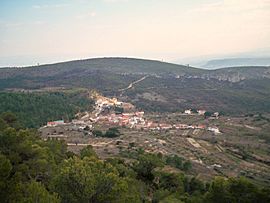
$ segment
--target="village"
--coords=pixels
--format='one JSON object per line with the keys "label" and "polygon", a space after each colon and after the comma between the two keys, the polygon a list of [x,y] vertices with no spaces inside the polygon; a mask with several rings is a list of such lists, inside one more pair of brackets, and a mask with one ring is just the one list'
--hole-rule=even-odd
{"label": "village", "polygon": [[[181,123],[173,124],[162,122],[155,122],[145,118],[145,111],[137,111],[135,107],[132,104],[119,101],[115,98],[111,99],[100,95],[96,93],[96,94],[92,96],[96,101],[95,104],[94,111],[90,113],[89,112],[85,112],[77,114],[77,119],[72,120],[71,124],[78,125],[80,129],[84,129],[87,125],[91,129],[93,128],[93,124],[97,123],[110,126],[119,127],[124,127],[133,129],[157,131],[161,130],[182,129],[196,129],[207,130],[217,134],[221,133],[220,129],[215,126],[207,126],[203,124],[198,124],[194,125]],[[188,109],[183,112],[182,115],[190,115],[205,116],[207,110],[200,110]],[[59,125],[70,124],[71,123],[66,122],[66,124],[62,119],[57,121],[51,121],[47,123],[47,126],[55,126]],[[218,119],[220,113],[216,112],[209,117],[212,119]]]}
{"label": "village", "polygon": [[[97,93],[90,95],[95,102],[91,112],[78,112],[74,119],[69,122],[62,120],[50,121],[44,126],[39,129],[41,136],[44,140],[53,139],[65,141],[69,150],[75,153],[79,153],[82,148],[91,145],[100,158],[104,159],[112,157],[127,157],[138,149],[142,149],[147,153],[163,154],[164,156],[175,155],[179,156],[191,161],[192,165],[191,173],[198,174],[204,179],[209,179],[214,176],[219,175],[223,176],[245,174],[245,176],[257,176],[253,174],[262,174],[255,178],[260,182],[262,177],[269,178],[266,172],[270,170],[268,165],[269,159],[263,155],[257,156],[250,152],[247,160],[243,159],[251,148],[252,150],[262,149],[267,150],[267,144],[262,142],[258,142],[257,137],[249,136],[248,137],[242,136],[261,132],[265,129],[254,126],[252,118],[223,116],[216,112],[210,113],[203,109],[188,109],[173,113],[146,113],[141,110],[137,110],[135,106],[130,103],[122,102],[115,98],[110,98],[102,96]],[[118,137],[106,137],[106,132],[112,128],[118,129],[119,133]],[[96,133],[97,131],[102,132],[101,136]],[[242,148],[247,145],[249,148]]]}

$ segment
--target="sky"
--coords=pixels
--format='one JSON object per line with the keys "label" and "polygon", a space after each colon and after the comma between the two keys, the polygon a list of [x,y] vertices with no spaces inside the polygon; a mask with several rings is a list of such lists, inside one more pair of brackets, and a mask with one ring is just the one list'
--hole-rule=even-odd
{"label": "sky", "polygon": [[225,57],[248,56],[270,56],[270,0],[56,0],[0,0],[0,66],[19,66],[32,65],[87,58],[116,56],[145,58],[184,63],[195,59]]}

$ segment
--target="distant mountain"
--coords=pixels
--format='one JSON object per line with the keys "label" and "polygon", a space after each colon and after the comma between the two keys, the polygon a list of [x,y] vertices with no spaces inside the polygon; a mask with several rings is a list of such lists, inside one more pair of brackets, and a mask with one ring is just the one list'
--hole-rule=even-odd
{"label": "distant mountain", "polygon": [[270,66],[270,58],[230,58],[226,59],[220,59],[208,61],[203,67],[210,69],[214,69],[227,67],[246,66]]}
{"label": "distant mountain", "polygon": [[[226,68],[215,70],[207,70],[150,60],[126,58],[98,58],[94,59],[90,59],[38,66],[21,68],[0,68],[0,90],[4,91],[8,90],[29,89],[49,89],[82,88],[95,89],[107,96],[116,96],[122,99],[133,103],[138,107],[148,111],[178,111],[187,108],[203,108],[210,111],[223,111],[227,113],[234,114],[253,112],[270,112],[270,67],[261,66],[255,67],[246,67]],[[139,81],[137,84],[129,85],[135,81]]]}

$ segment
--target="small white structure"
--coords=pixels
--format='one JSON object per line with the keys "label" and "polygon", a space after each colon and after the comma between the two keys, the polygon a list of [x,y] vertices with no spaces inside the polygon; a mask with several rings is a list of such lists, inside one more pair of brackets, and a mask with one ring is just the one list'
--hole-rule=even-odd
{"label": "small white structure", "polygon": [[117,101],[115,105],[118,106],[122,106],[123,102]]}
{"label": "small white structure", "polygon": [[185,110],[184,113],[189,115],[193,113],[192,112],[191,109],[187,109],[189,110]]}
{"label": "small white structure", "polygon": [[217,118],[219,117],[219,112],[215,112],[214,114],[213,112],[213,116]]}
{"label": "small white structure", "polygon": [[218,168],[221,168],[222,166],[218,164],[214,164],[210,166],[216,168],[214,167]]}
{"label": "small white structure", "polygon": [[206,112],[206,110],[198,110],[198,115],[204,115]]}
{"label": "small white structure", "polygon": [[214,127],[208,127],[207,130],[215,133],[216,134],[217,134],[221,133],[219,129],[220,128]]}

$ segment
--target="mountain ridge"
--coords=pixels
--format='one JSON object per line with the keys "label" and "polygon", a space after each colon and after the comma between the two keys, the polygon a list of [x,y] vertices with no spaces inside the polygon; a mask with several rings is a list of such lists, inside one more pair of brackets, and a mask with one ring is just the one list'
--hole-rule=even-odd
{"label": "mountain ridge", "polygon": [[63,69],[67,69],[78,70],[82,69],[101,70],[112,71],[120,73],[127,72],[125,73],[150,74],[158,74],[163,73],[182,74],[180,75],[187,74],[194,75],[198,77],[201,73],[203,76],[208,75],[216,75],[212,73],[216,73],[228,71],[231,72],[238,70],[243,74],[244,71],[253,69],[258,70],[266,69],[266,70],[270,69],[270,66],[249,66],[231,67],[227,67],[219,69],[208,70],[182,65],[166,62],[156,60],[146,59],[131,58],[117,57],[106,57],[102,58],[94,58],[62,62],[49,64],[45,64],[37,66],[17,67],[9,67],[1,68],[0,71],[2,73],[6,71],[9,72],[14,70],[25,71],[30,70],[36,72],[43,69],[50,68],[54,68],[54,70]]}
{"label": "mountain ridge", "polygon": [[[9,90],[24,89],[29,90],[55,88],[53,89],[79,88],[94,89],[107,96],[120,97],[123,101],[127,101],[133,103],[140,108],[149,111],[176,111],[177,109],[196,108],[194,109],[202,108],[212,111],[222,111],[232,113],[258,112],[270,111],[270,67],[237,67],[214,70],[207,70],[150,60],[126,58],[99,58],[92,59],[59,63],[32,67],[20,68],[10,68],[0,69],[0,90],[5,91]],[[140,81],[124,92],[120,91],[135,82],[133,81]],[[140,78],[145,78],[141,82]]]}

